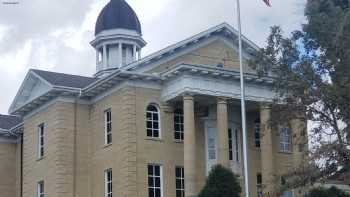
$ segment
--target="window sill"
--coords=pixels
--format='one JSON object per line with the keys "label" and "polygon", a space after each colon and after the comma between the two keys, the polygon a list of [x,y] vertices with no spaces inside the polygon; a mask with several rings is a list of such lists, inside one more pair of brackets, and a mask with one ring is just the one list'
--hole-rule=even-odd
{"label": "window sill", "polygon": [[144,139],[150,141],[163,142],[163,139],[159,138],[146,137],[148,138]]}
{"label": "window sill", "polygon": [[185,143],[184,142],[183,140],[174,140],[174,143],[181,144]]}
{"label": "window sill", "polygon": [[41,160],[45,159],[45,156],[43,156],[41,157],[36,159],[37,162],[41,161]]}
{"label": "window sill", "polygon": [[108,148],[112,146],[112,143],[108,144],[106,144],[102,147],[105,149]]}
{"label": "window sill", "polygon": [[284,154],[288,154],[289,155],[294,153],[291,151],[280,151],[277,153]]}

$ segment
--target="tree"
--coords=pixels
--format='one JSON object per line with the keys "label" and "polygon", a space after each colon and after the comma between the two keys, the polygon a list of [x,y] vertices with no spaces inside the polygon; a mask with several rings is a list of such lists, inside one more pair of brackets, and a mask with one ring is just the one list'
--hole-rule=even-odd
{"label": "tree", "polygon": [[214,166],[212,170],[210,171],[209,176],[204,187],[201,192],[200,191],[199,197],[240,197],[241,189],[240,184],[236,175],[233,174],[231,170],[224,167],[220,165],[216,165],[218,166]]}
{"label": "tree", "polygon": [[319,187],[321,188],[316,188],[311,190],[307,196],[310,197],[350,197],[350,195],[345,193],[345,192],[334,187],[328,188],[330,189],[323,188]]}
{"label": "tree", "polygon": [[262,77],[267,75],[275,77],[273,86],[277,95],[273,107],[271,126],[275,126],[289,121],[296,118],[303,118],[312,122],[313,126],[310,130],[309,137],[313,146],[309,153],[311,162],[307,165],[302,166],[286,175],[288,187],[299,187],[320,180],[324,180],[338,173],[344,173],[350,170],[350,55],[350,0],[308,0],[306,5],[305,14],[307,21],[303,26],[302,30],[293,32],[290,37],[285,37],[280,27],[275,26],[271,28],[271,33],[267,40],[267,46],[255,54],[255,58],[250,62],[251,66],[257,69]]}

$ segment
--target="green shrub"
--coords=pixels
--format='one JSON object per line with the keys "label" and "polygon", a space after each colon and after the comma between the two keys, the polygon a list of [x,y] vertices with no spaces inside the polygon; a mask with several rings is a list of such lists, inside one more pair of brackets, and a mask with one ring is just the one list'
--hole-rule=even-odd
{"label": "green shrub", "polygon": [[334,187],[332,187],[328,189],[319,187],[320,188],[317,188],[313,189],[309,192],[308,197],[350,197],[350,195],[348,194],[347,194],[341,190]]}
{"label": "green shrub", "polygon": [[236,175],[234,175],[232,171],[220,165],[218,165],[214,167],[213,168],[209,174],[209,176],[204,187],[200,193],[198,197],[240,197],[241,189],[240,184]]}

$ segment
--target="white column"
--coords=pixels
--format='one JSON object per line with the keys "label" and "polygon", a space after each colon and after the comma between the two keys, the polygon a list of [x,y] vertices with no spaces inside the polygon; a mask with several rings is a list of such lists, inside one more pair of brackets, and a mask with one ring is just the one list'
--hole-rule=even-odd
{"label": "white column", "polygon": [[193,96],[189,95],[183,96],[184,114],[184,165],[185,187],[185,197],[193,197],[197,196],[197,182],[196,175],[197,177],[196,169],[197,171],[196,158],[196,140],[195,125],[194,104],[194,100]]}
{"label": "white column", "polygon": [[123,63],[122,58],[122,44],[120,41],[118,44],[118,66],[121,67],[122,67],[122,61]]}
{"label": "white column", "polygon": [[107,55],[107,46],[105,45],[103,45],[103,68],[101,69],[107,69],[108,68]]}
{"label": "white column", "polygon": [[141,48],[139,48],[138,51],[138,60],[142,59],[141,58]]}
{"label": "white column", "polygon": [[228,134],[228,107],[227,98],[223,98],[221,97],[217,99],[217,130],[218,150],[218,164],[220,164],[228,168],[230,167],[229,158]]}
{"label": "white column", "polygon": [[136,60],[137,46],[135,45],[133,45],[133,61],[137,61]]}

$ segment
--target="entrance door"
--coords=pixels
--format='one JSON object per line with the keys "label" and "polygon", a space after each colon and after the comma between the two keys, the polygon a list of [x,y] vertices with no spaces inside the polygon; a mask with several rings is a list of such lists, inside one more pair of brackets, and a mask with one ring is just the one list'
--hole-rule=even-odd
{"label": "entrance door", "polygon": [[231,166],[231,168],[233,171],[234,172],[240,174],[240,162],[241,158],[240,151],[240,134],[237,128],[233,125],[228,128],[228,134],[229,152],[229,158]]}
{"label": "entrance door", "polygon": [[206,130],[206,146],[207,152],[206,150],[207,166],[207,173],[208,175],[213,166],[217,164],[217,148],[216,131],[217,129],[213,127],[207,127]]}

